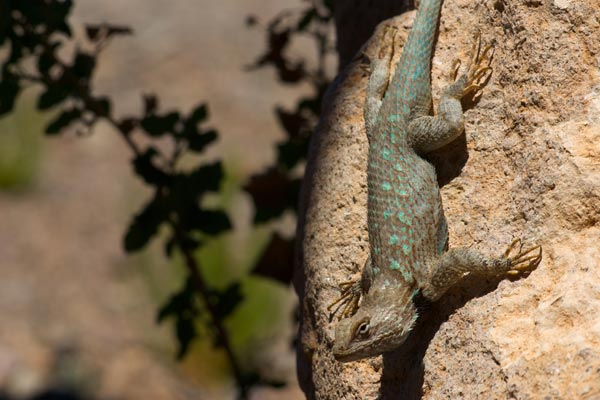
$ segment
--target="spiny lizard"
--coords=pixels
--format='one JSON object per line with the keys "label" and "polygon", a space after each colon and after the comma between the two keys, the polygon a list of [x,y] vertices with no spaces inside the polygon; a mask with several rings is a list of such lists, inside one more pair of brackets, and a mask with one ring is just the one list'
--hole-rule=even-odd
{"label": "spiny lizard", "polygon": [[392,28],[387,29],[379,55],[372,61],[366,96],[364,115],[369,144],[368,163],[368,226],[370,253],[359,281],[341,283],[341,298],[331,305],[340,307],[344,317],[336,327],[333,354],[339,361],[351,361],[380,354],[397,348],[405,341],[419,314],[413,300],[419,294],[429,301],[436,301],[454,284],[469,272],[491,276],[534,268],[541,262],[541,245],[524,250],[520,240],[515,240],[501,257],[489,257],[469,248],[455,248],[448,250],[448,235],[435,168],[421,156],[452,141],[463,132],[464,122],[461,99],[466,96],[478,96],[490,77],[493,52],[491,47],[481,48],[481,41],[477,38],[466,72],[458,77],[460,63],[455,63],[452,74],[453,81],[443,92],[436,116],[431,116],[431,58],[442,0],[422,0],[393,77],[389,80],[392,55],[395,50]]}

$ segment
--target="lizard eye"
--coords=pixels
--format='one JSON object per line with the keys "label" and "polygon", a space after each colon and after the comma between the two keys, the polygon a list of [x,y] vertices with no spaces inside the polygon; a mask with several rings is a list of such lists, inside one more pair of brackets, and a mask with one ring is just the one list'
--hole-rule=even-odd
{"label": "lizard eye", "polygon": [[355,332],[355,336],[358,338],[362,339],[368,337],[370,328],[369,321],[363,321],[357,328]]}

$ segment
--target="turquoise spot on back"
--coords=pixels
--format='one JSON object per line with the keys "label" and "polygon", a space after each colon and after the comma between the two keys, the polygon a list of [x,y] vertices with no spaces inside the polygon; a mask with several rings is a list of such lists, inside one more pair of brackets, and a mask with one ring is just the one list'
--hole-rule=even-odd
{"label": "turquoise spot on back", "polygon": [[411,252],[412,250],[410,246],[406,244],[403,244],[402,249],[403,253],[408,256]]}
{"label": "turquoise spot on back", "polygon": [[384,147],[382,151],[382,156],[384,160],[388,160],[390,159],[390,155],[394,152],[392,150],[386,147]]}
{"label": "turquoise spot on back", "polygon": [[402,211],[400,211],[397,213],[397,217],[402,223],[410,226],[412,223],[412,219],[408,216]]}
{"label": "turquoise spot on back", "polygon": [[382,188],[382,190],[387,191],[391,190],[392,188],[391,184],[388,182],[383,182],[381,186]]}

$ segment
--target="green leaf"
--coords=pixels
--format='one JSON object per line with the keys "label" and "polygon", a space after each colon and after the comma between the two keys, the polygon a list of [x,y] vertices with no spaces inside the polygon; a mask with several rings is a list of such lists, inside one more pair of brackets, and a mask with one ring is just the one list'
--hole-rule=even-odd
{"label": "green leaf", "polygon": [[124,247],[127,252],[132,252],[137,251],[145,247],[148,243],[157,233],[160,226],[167,218],[167,213],[162,201],[155,197],[136,215],[128,228],[124,238]]}
{"label": "green leaf", "polygon": [[45,129],[45,133],[49,135],[53,135],[58,133],[64,128],[71,123],[81,117],[81,110],[76,108],[71,108],[73,109],[66,110],[62,112],[53,120],[49,124]]}
{"label": "green leaf", "polygon": [[179,121],[180,117],[179,113],[175,112],[173,112],[163,115],[158,115],[154,114],[147,116],[141,120],[141,125],[144,130],[150,135],[156,137],[161,136],[168,132],[173,132],[175,128],[175,124]]}

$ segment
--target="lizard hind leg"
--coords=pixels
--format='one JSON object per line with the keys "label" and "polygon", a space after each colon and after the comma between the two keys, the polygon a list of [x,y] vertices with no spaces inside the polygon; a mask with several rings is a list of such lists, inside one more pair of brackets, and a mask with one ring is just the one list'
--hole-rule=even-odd
{"label": "lizard hind leg", "polygon": [[490,79],[492,70],[491,63],[493,56],[493,46],[482,47],[479,33],[471,50],[470,60],[465,72],[459,76],[461,60],[455,60],[451,68],[450,77],[452,81],[443,91],[438,107],[437,115],[433,116],[414,113],[414,117],[409,121],[408,134],[411,146],[419,153],[426,153],[437,149],[453,141],[464,129],[464,122],[462,98],[468,96],[472,102],[481,95],[483,89]]}
{"label": "lizard hind leg", "polygon": [[364,116],[368,135],[375,125],[376,119],[385,94],[392,76],[392,61],[394,54],[397,32],[397,28],[393,26],[388,25],[383,28],[384,32],[381,36],[381,41],[380,46],[375,57],[371,63],[368,83],[367,83],[365,104],[364,111]]}
{"label": "lizard hind leg", "polygon": [[463,277],[471,273],[487,276],[496,276],[504,274],[513,275],[534,269],[538,266],[542,258],[542,247],[537,245],[524,250],[521,239],[515,239],[501,257],[492,257],[486,256],[475,250],[467,248],[461,248],[451,249],[438,258],[437,264],[433,266],[430,278],[423,289],[423,293],[426,298],[432,301],[439,299],[446,291]]}

